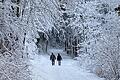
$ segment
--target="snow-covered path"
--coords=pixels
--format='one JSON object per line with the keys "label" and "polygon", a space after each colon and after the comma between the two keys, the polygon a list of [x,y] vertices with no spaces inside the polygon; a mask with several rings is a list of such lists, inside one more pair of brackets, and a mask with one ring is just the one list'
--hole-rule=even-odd
{"label": "snow-covered path", "polygon": [[33,80],[104,80],[97,77],[97,76],[91,73],[88,73],[87,71],[80,69],[80,67],[78,65],[78,61],[70,59],[70,58],[64,55],[62,55],[63,57],[62,65],[60,66],[57,65],[57,63],[57,61],[55,66],[53,66],[51,65],[51,61],[49,59],[49,55],[34,55],[30,61],[31,63],[30,70],[32,71],[32,75],[31,76]]}

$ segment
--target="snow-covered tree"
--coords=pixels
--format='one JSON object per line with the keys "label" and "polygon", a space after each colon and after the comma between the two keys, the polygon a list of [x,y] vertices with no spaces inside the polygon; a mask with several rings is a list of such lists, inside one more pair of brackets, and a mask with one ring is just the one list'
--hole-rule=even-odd
{"label": "snow-covered tree", "polygon": [[0,64],[1,62],[0,67],[0,79],[3,80],[30,80],[30,74],[28,68],[29,66],[27,62],[28,62],[27,54],[25,53],[24,52],[24,45],[25,35],[24,24],[19,20],[21,19],[20,16],[21,16],[20,11],[22,1],[18,0],[2,0],[2,2],[0,2],[1,5],[0,10],[1,14],[0,12]]}

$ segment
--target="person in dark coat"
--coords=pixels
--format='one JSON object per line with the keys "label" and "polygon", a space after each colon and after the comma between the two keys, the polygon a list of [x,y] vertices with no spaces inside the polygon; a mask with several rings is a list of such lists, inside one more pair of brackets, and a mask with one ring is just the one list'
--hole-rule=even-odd
{"label": "person in dark coat", "polygon": [[50,56],[50,60],[52,61],[52,65],[55,65],[55,62],[56,58],[54,54],[52,53]]}
{"label": "person in dark coat", "polygon": [[60,67],[61,63],[62,58],[60,54],[58,52],[57,58],[58,64]]}

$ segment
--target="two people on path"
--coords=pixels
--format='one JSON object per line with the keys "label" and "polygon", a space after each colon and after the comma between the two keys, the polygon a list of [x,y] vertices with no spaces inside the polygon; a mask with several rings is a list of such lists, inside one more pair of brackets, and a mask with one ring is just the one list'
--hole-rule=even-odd
{"label": "two people on path", "polygon": [[[56,58],[54,54],[52,53],[50,56],[50,60],[52,61],[52,65],[55,65],[55,62]],[[57,58],[58,64],[60,67],[61,63],[62,58],[60,54],[58,52]]]}

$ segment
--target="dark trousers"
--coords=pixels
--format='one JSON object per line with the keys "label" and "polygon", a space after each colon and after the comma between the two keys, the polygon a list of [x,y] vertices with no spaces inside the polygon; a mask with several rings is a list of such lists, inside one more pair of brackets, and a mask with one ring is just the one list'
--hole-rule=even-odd
{"label": "dark trousers", "polygon": [[61,65],[61,61],[58,61],[58,65],[60,66]]}
{"label": "dark trousers", "polygon": [[52,65],[55,65],[55,61],[52,61]]}

